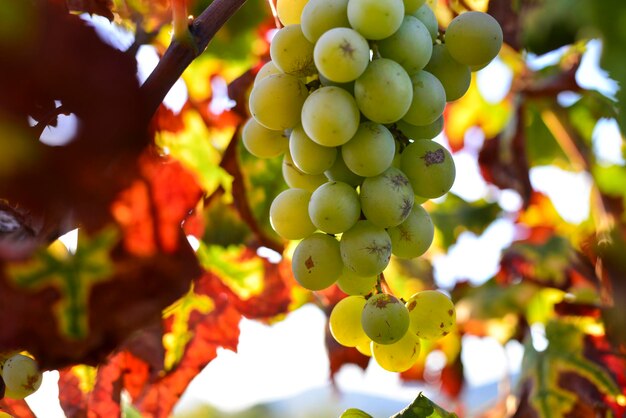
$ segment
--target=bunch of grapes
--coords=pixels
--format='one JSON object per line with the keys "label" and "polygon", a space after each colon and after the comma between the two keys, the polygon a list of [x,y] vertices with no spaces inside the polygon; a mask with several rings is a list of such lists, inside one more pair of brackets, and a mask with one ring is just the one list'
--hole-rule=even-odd
{"label": "bunch of grapes", "polygon": [[4,391],[3,395],[12,399],[22,399],[32,394],[38,390],[42,382],[42,374],[36,361],[32,358],[23,354],[15,353],[4,355],[0,354],[0,376],[4,384]]}
{"label": "bunch of grapes", "polygon": [[421,256],[432,243],[434,230],[431,218],[421,203],[446,194],[455,180],[455,165],[447,149],[431,140],[442,131],[445,104],[461,97],[470,86],[471,72],[486,66],[498,53],[502,43],[502,31],[496,20],[483,12],[465,12],[451,21],[444,35],[439,32],[437,19],[425,0],[278,0],[277,10],[284,27],[276,32],[270,47],[271,59],[259,70],[249,97],[250,118],[242,128],[242,141],[248,152],[262,159],[283,155],[283,176],[288,186],[271,204],[270,219],[273,229],[286,240],[300,240],[292,256],[293,277],[304,287],[316,292],[336,283],[348,296],[335,306],[330,321],[332,334],[339,343],[373,354],[379,364],[390,371],[406,370],[418,357],[421,338],[432,339],[446,335],[455,322],[454,306],[448,297],[439,292],[427,291],[414,294],[406,303],[381,290],[381,276],[392,255],[408,259]]}

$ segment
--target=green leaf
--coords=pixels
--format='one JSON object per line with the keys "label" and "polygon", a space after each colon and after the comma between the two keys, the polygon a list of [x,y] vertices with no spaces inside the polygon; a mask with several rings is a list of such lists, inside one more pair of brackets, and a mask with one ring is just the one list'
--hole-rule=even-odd
{"label": "green leaf", "polygon": [[569,162],[567,157],[549,129],[544,122],[541,113],[541,105],[526,101],[525,124],[525,128],[526,148],[527,156],[530,167],[549,165],[554,165],[566,169],[569,167]]}
{"label": "green leaf", "polygon": [[457,418],[456,414],[447,412],[430,400],[420,392],[417,398],[405,409],[392,416],[391,418]]}

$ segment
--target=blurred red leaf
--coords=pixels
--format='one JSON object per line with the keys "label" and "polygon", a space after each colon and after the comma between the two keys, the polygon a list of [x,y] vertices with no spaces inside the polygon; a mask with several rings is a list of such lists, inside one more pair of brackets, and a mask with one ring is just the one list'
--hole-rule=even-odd
{"label": "blurred red leaf", "polygon": [[36,418],[36,416],[24,400],[18,400],[6,398],[2,398],[0,401],[0,412],[5,412],[11,414],[15,418]]}
{"label": "blurred red leaf", "polygon": [[371,357],[369,357],[360,353],[356,348],[343,346],[336,342],[333,336],[331,334],[327,323],[325,334],[325,342],[330,364],[330,377],[334,382],[334,377],[345,364],[354,364],[364,370],[366,369]]}

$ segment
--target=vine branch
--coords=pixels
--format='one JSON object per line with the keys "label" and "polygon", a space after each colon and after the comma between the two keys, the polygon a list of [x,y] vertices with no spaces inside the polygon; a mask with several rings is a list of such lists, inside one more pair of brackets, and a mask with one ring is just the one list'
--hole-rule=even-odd
{"label": "vine branch", "polygon": [[236,11],[244,4],[246,0],[215,0],[195,19],[189,24],[189,31],[193,40],[192,45],[175,37],[154,70],[142,86],[141,91],[144,100],[142,116],[147,122],[152,116],[171,88],[191,62],[205,50],[208,44],[215,34]]}

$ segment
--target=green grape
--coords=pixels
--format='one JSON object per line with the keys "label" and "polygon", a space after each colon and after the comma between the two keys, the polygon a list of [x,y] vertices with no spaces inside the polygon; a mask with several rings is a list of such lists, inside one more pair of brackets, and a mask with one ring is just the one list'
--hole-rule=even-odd
{"label": "green grape", "polygon": [[301,20],[302,31],[310,42],[315,43],[323,33],[333,28],[342,27],[351,27],[347,15],[347,8],[348,0],[309,0],[302,11]]}
{"label": "green grape", "polygon": [[426,27],[430,34],[433,43],[437,40],[438,34],[438,22],[436,17],[432,9],[428,4],[425,4],[420,7],[412,14],[422,22]]}
{"label": "green grape", "polygon": [[370,297],[367,301],[362,311],[361,321],[364,332],[374,343],[383,344],[391,344],[400,340],[408,331],[410,322],[409,313],[405,305],[393,295],[383,293],[379,293]]}
{"label": "green grape", "polygon": [[339,152],[332,167],[330,168],[324,173],[330,181],[338,181],[346,183],[354,187],[358,186],[363,182],[363,177],[356,174],[349,169],[345,163],[341,151],[341,147]]}
{"label": "green grape", "polygon": [[401,224],[409,215],[414,203],[414,193],[409,180],[405,174],[400,170],[391,166],[385,172],[378,176],[366,178],[360,188],[360,194],[361,208],[365,217],[375,225],[384,228],[392,227]]}
{"label": "green grape", "polygon": [[401,157],[401,169],[407,176],[415,193],[420,196],[428,198],[434,198],[439,197],[448,192],[454,183],[455,175],[455,166],[451,154],[442,146],[434,141],[426,140],[417,140],[403,150]]}
{"label": "green grape", "polygon": [[2,378],[5,384],[5,391],[4,395],[8,398],[15,399],[23,399],[38,390],[42,382],[42,374],[35,360],[30,357],[20,354],[15,354],[6,360],[2,368]]}
{"label": "green grape", "polygon": [[332,166],[337,156],[337,149],[332,147],[325,147],[315,142],[308,137],[301,126],[298,126],[292,130],[288,145],[291,157],[297,168],[303,172],[309,174],[321,174]]}
{"label": "green grape", "polygon": [[315,232],[316,228],[311,221],[308,212],[308,207],[311,196],[311,192],[303,189],[287,189],[276,196],[272,202],[270,209],[270,222],[272,227],[277,234],[286,239],[291,240],[296,240],[305,238]]}
{"label": "green grape", "polygon": [[446,46],[452,58],[461,63],[470,66],[478,67],[485,65],[495,58],[498,54],[502,45],[503,39],[503,32],[498,22],[490,15],[486,13],[475,11],[470,11],[461,14],[454,18],[447,27],[445,37]]}
{"label": "green grape", "polygon": [[389,262],[391,254],[391,241],[388,234],[384,228],[376,226],[368,220],[359,220],[353,227],[343,233],[340,243],[341,255],[344,265],[358,275],[366,277],[379,275],[387,266]]}
{"label": "green grape", "polygon": [[436,340],[449,334],[456,322],[456,316],[454,304],[449,297],[439,291],[431,290],[426,290],[417,293],[411,296],[406,303],[410,318],[410,330],[420,338],[428,340]]}
{"label": "green grape", "polygon": [[293,75],[297,77],[302,77],[314,74],[316,71],[313,56],[314,45],[305,38],[299,24],[292,24],[282,28],[277,32],[272,39],[270,47],[270,55],[274,65],[284,73]]}
{"label": "green grape", "polygon": [[370,293],[376,284],[378,279],[376,275],[364,277],[358,275],[349,269],[344,267],[343,271],[337,282],[338,287],[345,293],[349,295],[366,295]]}
{"label": "green grape", "polygon": [[264,78],[255,85],[250,93],[249,102],[250,111],[253,117],[262,125],[269,129],[278,130],[290,129],[296,126],[300,120],[300,114],[304,103],[308,95],[307,89],[303,82],[291,75],[285,74],[275,74]]}
{"label": "green grape", "polygon": [[254,84],[255,85],[261,80],[271,75],[284,73],[271,61],[268,61],[260,68],[255,77]]}
{"label": "green grape", "polygon": [[301,117],[304,130],[311,139],[321,145],[330,147],[343,145],[355,134],[358,128],[360,117],[359,110],[353,97],[346,91],[338,87],[329,86],[320,88],[312,93],[306,100],[302,108]]}
{"label": "green grape", "polygon": [[347,296],[336,304],[332,310],[329,319],[329,326],[331,334],[336,341],[343,346],[354,347],[369,342],[369,338],[365,333],[361,324],[361,315],[366,302],[364,296]]}
{"label": "green grape", "polygon": [[365,412],[357,408],[348,408],[341,414],[339,418],[372,418],[372,416]]}
{"label": "green grape", "polygon": [[292,261],[292,271],[295,278],[301,286],[307,289],[315,291],[324,289],[334,284],[341,274],[343,267],[339,246],[339,242],[333,237],[329,235],[321,233],[315,233],[299,242],[293,254]]}
{"label": "green grape", "polygon": [[345,144],[341,148],[342,157],[349,170],[357,175],[366,177],[379,175],[387,169],[392,163],[395,152],[395,144],[393,136],[389,130],[383,125],[373,122],[364,122],[360,124],[355,135]]}
{"label": "green grape", "polygon": [[378,42],[378,50],[383,57],[391,59],[397,62],[406,70],[409,75],[414,74],[424,68],[429,61],[432,53],[433,45],[432,39],[426,27],[420,20],[412,15],[405,16],[399,29],[391,36]]}
{"label": "green grape", "polygon": [[358,107],[365,116],[372,121],[384,124],[394,122],[402,118],[409,108],[411,103],[413,90],[410,78],[402,66],[394,61],[384,58],[380,58],[371,62],[367,69],[355,82],[354,93]]}
{"label": "green grape", "polygon": [[409,15],[410,14],[414,14],[419,8],[425,4],[426,0],[403,0],[405,9],[405,14]]}
{"label": "green grape", "polygon": [[369,45],[366,39],[353,29],[340,27],[331,29],[324,33],[317,41],[314,48],[314,62],[319,72],[326,78],[332,81],[340,83],[346,83],[357,79],[365,70],[369,64],[370,52]]}
{"label": "green grape", "polygon": [[358,221],[360,215],[361,209],[359,201],[359,196],[355,189],[346,183],[338,182],[327,182],[313,192],[308,208],[309,215],[314,225],[321,231],[331,234],[338,234],[348,230]]}
{"label": "green grape", "polygon": [[421,344],[419,339],[414,333],[406,332],[404,336],[396,342],[391,344],[379,344],[375,342],[371,342],[371,351],[374,358],[379,365],[385,370],[393,372],[403,372],[411,368],[418,360],[421,349]]}
{"label": "green grape", "polygon": [[283,130],[271,130],[266,128],[257,122],[254,118],[250,118],[243,127],[241,135],[244,146],[251,154],[258,158],[272,158],[280,155],[285,152],[289,145],[289,141]]}
{"label": "green grape", "polygon": [[428,213],[423,207],[418,204],[414,204],[410,214],[404,222],[397,226],[388,229],[387,231],[390,236],[392,244],[392,254],[398,257],[409,259],[418,257],[425,253],[432,243],[434,235],[434,227],[431,219]]}
{"label": "green grape", "polygon": [[403,134],[409,138],[416,140],[421,139],[430,139],[434,138],[438,135],[443,131],[444,117],[442,115],[433,122],[427,125],[419,126],[413,125],[403,120],[399,120],[396,124],[396,128],[400,130]]}
{"label": "green grape", "polygon": [[276,5],[277,13],[281,23],[285,26],[292,24],[299,24],[303,8],[304,8],[308,0],[277,0]]}
{"label": "green grape", "polygon": [[347,8],[348,19],[351,26],[367,39],[376,40],[387,38],[397,31],[401,24],[405,13],[403,0],[349,0]]}
{"label": "green grape", "polygon": [[326,176],[321,174],[317,175],[312,175],[304,173],[297,168],[290,155],[289,152],[285,152],[282,165],[282,175],[287,185],[292,188],[300,188],[311,192],[315,191],[318,187],[327,182]]}
{"label": "green grape", "polygon": [[467,65],[459,63],[452,58],[445,45],[439,44],[434,44],[431,59],[424,69],[437,77],[442,84],[446,93],[446,98],[448,102],[456,100],[463,96],[469,88],[471,80],[471,73],[470,69]]}
{"label": "green grape", "polygon": [[410,106],[406,114],[404,115],[403,120],[411,124],[421,126],[427,125],[432,123],[442,116],[446,103],[446,94],[443,86],[439,80],[432,74],[426,71],[420,71],[411,76],[413,91],[413,98]]}

